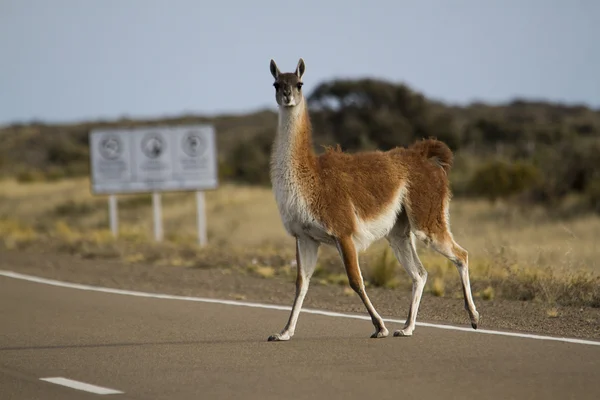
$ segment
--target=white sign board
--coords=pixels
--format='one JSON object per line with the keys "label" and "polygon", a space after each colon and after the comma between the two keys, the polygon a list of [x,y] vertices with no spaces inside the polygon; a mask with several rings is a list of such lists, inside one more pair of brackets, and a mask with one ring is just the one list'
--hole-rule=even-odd
{"label": "white sign board", "polygon": [[90,147],[92,191],[97,194],[114,194],[119,193],[200,190],[213,189],[218,186],[217,159],[214,129],[211,125],[194,125],[192,126],[158,127],[137,128],[114,130],[95,130],[90,133]]}

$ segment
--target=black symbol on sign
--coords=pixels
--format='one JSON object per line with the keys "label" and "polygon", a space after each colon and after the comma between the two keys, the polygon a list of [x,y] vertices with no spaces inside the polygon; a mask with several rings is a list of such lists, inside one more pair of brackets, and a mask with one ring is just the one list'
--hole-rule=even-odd
{"label": "black symbol on sign", "polygon": [[122,152],[122,145],[120,140],[117,136],[111,135],[109,136],[105,136],[100,142],[100,153],[105,159],[112,160],[119,158]]}
{"label": "black symbol on sign", "polygon": [[195,132],[189,132],[184,135],[182,144],[183,150],[187,155],[191,157],[195,157],[199,156],[203,154],[206,148],[205,142],[203,138],[199,134]]}
{"label": "black symbol on sign", "polygon": [[143,139],[142,144],[142,150],[145,155],[150,158],[154,159],[160,157],[164,152],[166,147],[166,143],[160,135],[156,134],[149,134]]}

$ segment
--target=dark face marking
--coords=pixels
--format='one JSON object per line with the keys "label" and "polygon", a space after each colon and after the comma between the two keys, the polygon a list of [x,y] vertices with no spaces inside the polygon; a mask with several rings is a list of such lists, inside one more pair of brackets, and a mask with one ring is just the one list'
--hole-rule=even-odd
{"label": "dark face marking", "polygon": [[300,59],[294,73],[281,73],[273,60],[271,62],[270,67],[271,73],[275,80],[273,84],[276,92],[276,101],[279,106],[288,107],[293,107],[298,105],[303,101],[302,88],[303,84],[301,80],[305,70],[304,60]]}
{"label": "dark face marking", "polygon": [[281,73],[273,85],[276,92],[276,100],[279,106],[289,106],[287,107],[298,105],[302,100],[302,86],[303,84],[295,73]]}

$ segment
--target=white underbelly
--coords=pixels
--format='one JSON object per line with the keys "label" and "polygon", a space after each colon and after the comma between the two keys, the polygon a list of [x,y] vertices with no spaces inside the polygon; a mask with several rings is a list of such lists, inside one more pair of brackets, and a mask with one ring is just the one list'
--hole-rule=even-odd
{"label": "white underbelly", "polygon": [[388,235],[397,221],[398,216],[402,210],[403,201],[405,191],[403,187],[398,193],[394,202],[393,202],[378,215],[374,218],[367,220],[356,217],[356,230],[353,236],[353,240],[358,251],[362,251],[369,247],[372,243]]}
{"label": "white underbelly", "polygon": [[[305,201],[294,186],[274,185],[276,198],[283,224],[289,234],[293,236],[307,236],[321,243],[335,245],[335,239],[311,213]],[[388,235],[395,224],[402,208],[406,187],[399,188],[393,201],[375,217],[370,219],[362,219],[354,213],[347,217],[355,219],[355,231],[352,236],[357,251],[365,250],[374,242]]]}
{"label": "white underbelly", "polygon": [[293,219],[291,220],[284,221],[284,226],[290,235],[298,237],[302,237],[303,236],[308,237],[316,241],[324,244],[335,245],[335,240],[321,225],[316,222],[310,222]]}
{"label": "white underbelly", "polygon": [[356,226],[356,231],[353,236],[353,240],[358,252],[366,249],[374,242],[388,235],[396,222],[397,218],[397,213],[390,213],[379,218],[367,221],[358,220]]}
{"label": "white underbelly", "polygon": [[[395,207],[391,207],[378,217],[370,220],[363,220],[357,217],[355,221],[356,230],[352,237],[354,243],[358,252],[366,249],[374,242],[388,235],[396,223],[398,214],[401,209],[401,205]],[[307,236],[321,243],[336,246],[335,237],[326,231],[318,222],[314,221],[309,222],[294,218],[290,219],[289,213],[284,220],[284,226],[289,233],[294,236]]]}

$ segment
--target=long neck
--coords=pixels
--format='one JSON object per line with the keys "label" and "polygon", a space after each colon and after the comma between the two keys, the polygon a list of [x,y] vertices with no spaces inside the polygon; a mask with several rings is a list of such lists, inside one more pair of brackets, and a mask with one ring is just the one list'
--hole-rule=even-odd
{"label": "long neck", "polygon": [[315,175],[316,171],[316,157],[313,149],[312,136],[312,129],[308,112],[304,98],[297,106],[291,107],[280,107],[278,128],[272,154],[272,171],[275,178],[291,178],[290,174],[299,179],[306,179]]}

